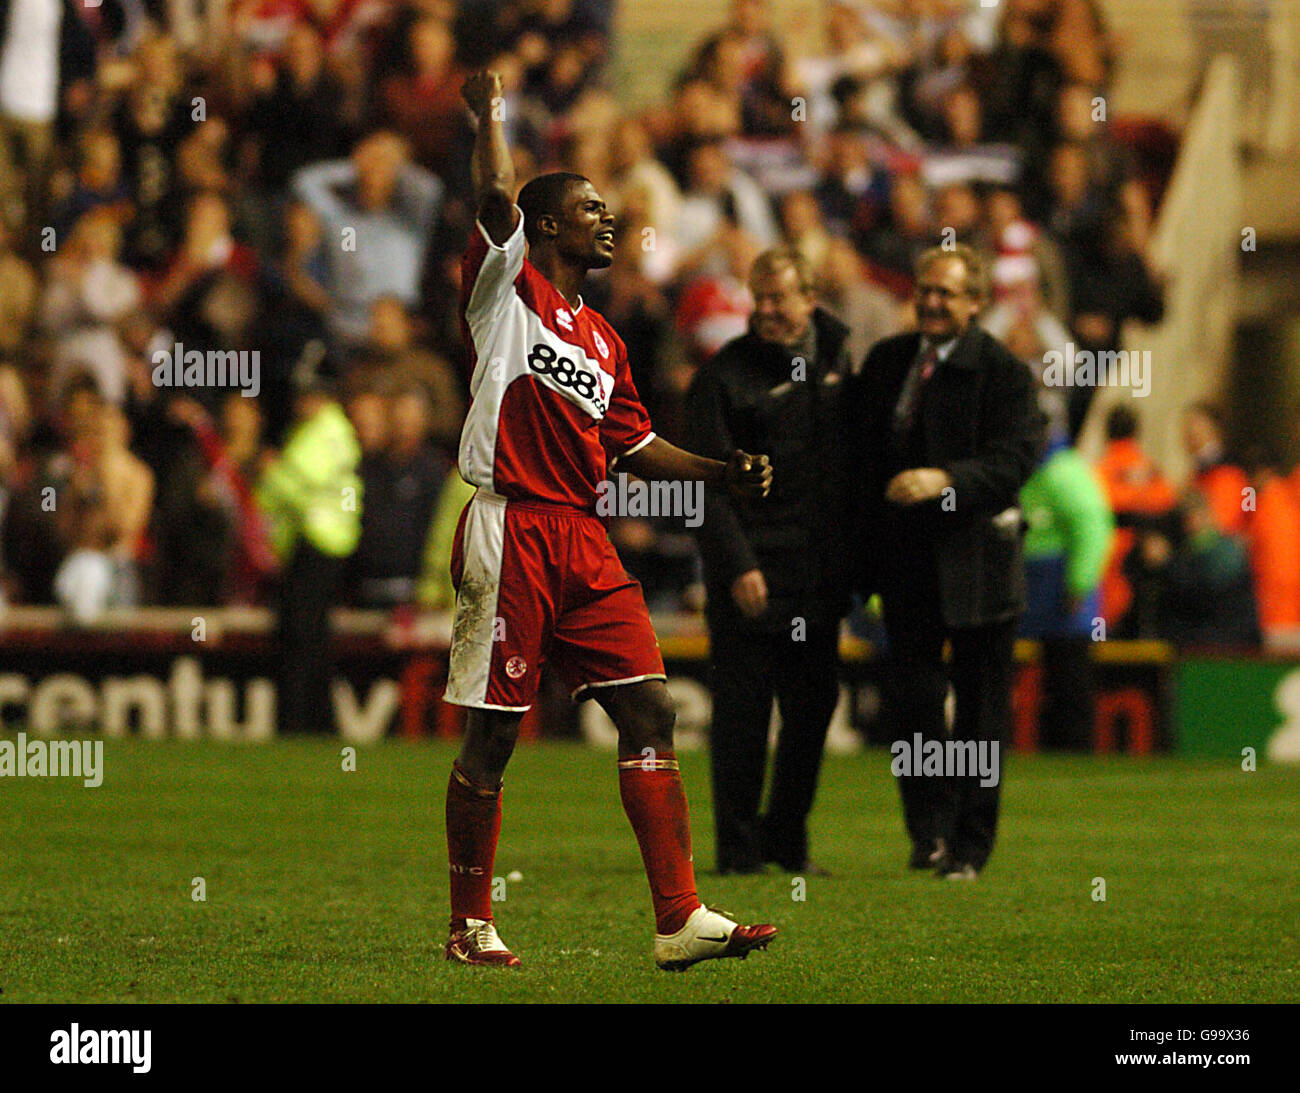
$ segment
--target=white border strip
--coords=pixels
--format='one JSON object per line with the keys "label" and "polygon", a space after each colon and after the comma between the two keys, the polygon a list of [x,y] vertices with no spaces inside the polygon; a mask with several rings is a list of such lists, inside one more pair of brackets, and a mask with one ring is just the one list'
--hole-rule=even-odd
{"label": "white border strip", "polygon": [[570,698],[575,701],[580,693],[586,690],[609,687],[651,680],[662,680],[666,682],[667,677],[663,672],[638,676],[606,681],[601,681],[583,684],[571,693]]}

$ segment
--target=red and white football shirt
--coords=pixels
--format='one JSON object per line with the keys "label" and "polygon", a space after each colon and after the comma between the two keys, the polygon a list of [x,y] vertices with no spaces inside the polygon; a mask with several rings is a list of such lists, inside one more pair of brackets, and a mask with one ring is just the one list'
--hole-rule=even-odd
{"label": "red and white football shirt", "polygon": [[514,500],[540,500],[593,510],[610,462],[641,448],[654,438],[651,423],[632,381],[626,346],[605,319],[580,303],[575,310],[527,259],[522,213],[518,226],[503,246],[496,246],[478,223],[464,259],[460,314],[471,356],[470,405],[459,448],[459,469],[467,482]]}

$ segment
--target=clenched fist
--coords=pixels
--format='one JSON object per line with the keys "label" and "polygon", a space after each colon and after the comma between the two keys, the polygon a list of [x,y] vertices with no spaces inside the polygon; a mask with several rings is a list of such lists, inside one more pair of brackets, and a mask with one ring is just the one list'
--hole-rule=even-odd
{"label": "clenched fist", "polygon": [[502,97],[502,84],[501,75],[496,72],[484,70],[474,74],[465,81],[461,91],[462,96],[476,118],[482,121],[489,113],[494,103]]}
{"label": "clenched fist", "polygon": [[733,496],[745,498],[767,496],[770,490],[772,477],[772,471],[767,455],[752,456],[740,450],[735,450],[727,463],[724,477],[728,490]]}

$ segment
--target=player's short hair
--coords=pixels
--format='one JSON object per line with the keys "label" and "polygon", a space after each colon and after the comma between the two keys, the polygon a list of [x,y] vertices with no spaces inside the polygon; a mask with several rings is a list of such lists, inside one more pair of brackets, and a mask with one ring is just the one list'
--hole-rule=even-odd
{"label": "player's short hair", "polygon": [[815,283],[812,267],[805,255],[795,247],[787,246],[776,246],[768,249],[759,254],[752,264],[749,274],[750,283],[757,277],[774,274],[788,267],[795,270],[800,290],[804,292],[813,292]]}
{"label": "player's short hair", "polygon": [[989,291],[989,279],[986,265],[980,253],[966,244],[957,243],[950,246],[939,246],[928,248],[918,258],[916,264],[916,272],[918,279],[937,261],[954,258],[961,261],[966,273],[966,287],[969,294],[979,301],[987,300]]}
{"label": "player's short hair", "polygon": [[571,186],[589,182],[585,176],[576,173],[560,171],[539,175],[528,182],[520,191],[517,202],[523,217],[525,236],[530,244],[540,238],[537,234],[537,224],[541,216],[548,215],[557,217],[561,214],[565,198]]}

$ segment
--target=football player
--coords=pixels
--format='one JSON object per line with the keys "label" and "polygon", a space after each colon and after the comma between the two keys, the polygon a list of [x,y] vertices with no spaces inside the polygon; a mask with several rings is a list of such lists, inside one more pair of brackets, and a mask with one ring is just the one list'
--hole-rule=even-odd
{"label": "football player", "polygon": [[502,125],[500,75],[483,71],[467,80],[462,94],[479,123],[472,161],[478,220],[462,266],[462,325],[470,352],[472,400],[459,445],[459,473],[478,490],[461,515],[451,562],[457,596],[446,700],[468,708],[466,734],[449,781],[446,808],[452,918],[446,958],[469,964],[517,966],[520,960],[502,943],[493,921],[490,892],[501,813],[502,776],[514,747],[520,721],[535,699],[543,661],[560,675],[577,701],[594,696],[618,726],[620,795],[641,850],[657,921],[652,953],[659,967],[678,971],[704,959],[743,956],[767,946],[777,932],[772,925],[742,925],[700,903],[694,883],[687,803],[673,748],[674,707],[666,687],[663,662],[639,584],[626,574],[595,510],[600,486],[614,465],[643,479],[700,480],[749,499],[767,495],[772,473],[766,458],[737,451],[727,463],[690,454],[656,436],[631,379],[626,347],[608,322],[585,305],[579,292],[587,271],[611,265],[614,218],[591,183],[580,175],[553,173],[533,179],[514,200],[514,173]]}

